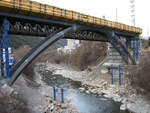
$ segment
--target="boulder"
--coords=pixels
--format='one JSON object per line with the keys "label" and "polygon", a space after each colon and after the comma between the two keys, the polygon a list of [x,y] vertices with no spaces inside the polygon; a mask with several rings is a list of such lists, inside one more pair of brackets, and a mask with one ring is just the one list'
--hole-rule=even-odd
{"label": "boulder", "polygon": [[1,86],[0,91],[2,94],[6,96],[10,96],[14,91],[14,89],[8,85],[6,84],[5,84]]}
{"label": "boulder", "polygon": [[123,104],[120,106],[120,110],[126,110],[127,109],[127,105],[125,104]]}
{"label": "boulder", "polygon": [[85,88],[82,87],[78,89],[82,92],[85,91]]}

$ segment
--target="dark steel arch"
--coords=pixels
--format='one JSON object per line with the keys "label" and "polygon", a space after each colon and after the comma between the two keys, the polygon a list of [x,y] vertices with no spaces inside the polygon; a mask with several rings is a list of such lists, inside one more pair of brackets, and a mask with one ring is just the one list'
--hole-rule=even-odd
{"label": "dark steel arch", "polygon": [[[119,52],[122,57],[124,56],[128,56],[130,59],[132,64],[136,64],[136,63],[128,51],[125,47],[119,40],[119,39],[115,33],[116,32],[103,30],[103,28],[99,29],[100,28],[96,29],[90,28],[89,27],[85,27],[77,25],[72,25],[74,26],[68,27],[60,31],[58,31],[50,35],[42,42],[36,47],[30,51],[27,55],[24,56],[22,60],[17,63],[12,69],[11,71],[11,75],[13,75],[8,81],[7,79],[7,84],[9,85],[13,85],[13,84],[17,79],[20,75],[23,70],[35,59],[38,55],[48,47],[54,43],[58,40],[62,38],[68,33],[84,30],[90,30],[94,32],[96,32],[102,34],[113,47]],[[118,43],[120,45],[121,49],[117,47]],[[124,59],[126,63],[129,63],[127,59]]]}
{"label": "dark steel arch", "polygon": [[11,73],[13,75],[12,78],[10,78],[7,82],[8,85],[13,85],[13,84],[17,79],[20,75],[21,73],[29,64],[30,63],[43,51],[48,47],[54,43],[58,40],[64,37],[65,35],[66,34],[70,32],[74,32],[78,30],[79,30],[80,26],[73,25],[73,26],[66,28],[65,29],[58,32],[54,33],[50,35],[42,42],[35,48],[34,48],[26,55],[12,68]]}
{"label": "dark steel arch", "polygon": [[[131,55],[127,49],[124,45],[125,44],[121,44],[123,43],[119,40],[119,36],[118,32],[110,31],[112,30],[108,31],[107,31],[102,28],[95,29],[97,28],[94,29],[89,27],[85,27],[84,30],[89,30],[97,32],[101,34],[106,38],[107,38],[107,40],[117,51],[121,56],[122,58],[125,62],[126,63],[128,64],[131,63],[131,64],[136,65],[136,61],[135,60]],[[129,35],[122,34],[124,35],[120,34],[120,36],[129,36],[130,38],[134,38],[137,36],[135,35],[131,35],[127,34]],[[130,60],[132,62],[129,62],[129,60],[128,59],[124,59],[124,56],[127,56]],[[118,45],[122,48],[117,47]]]}
{"label": "dark steel arch", "polygon": [[[127,49],[124,45],[124,43],[123,45],[121,41],[120,41],[118,36],[113,32],[109,32],[107,33],[107,37],[109,41],[109,42],[117,51],[121,56],[124,61],[128,64],[130,63],[134,65],[136,65],[136,61],[135,60],[131,55]],[[131,62],[128,61],[128,59],[124,59],[125,56],[129,58]],[[120,47],[117,46],[118,44],[119,46]]]}

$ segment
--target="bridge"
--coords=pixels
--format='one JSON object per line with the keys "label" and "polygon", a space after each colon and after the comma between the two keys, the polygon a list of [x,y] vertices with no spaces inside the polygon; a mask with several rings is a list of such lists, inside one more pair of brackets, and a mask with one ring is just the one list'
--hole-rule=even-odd
{"label": "bridge", "polygon": [[[128,50],[128,45],[130,45],[132,40],[136,41],[139,40],[139,36],[142,32],[142,29],[132,26],[126,25],[122,23],[116,22],[80,13],[48,5],[26,0],[1,0],[0,3],[0,39],[1,69],[1,73],[2,77],[6,78],[7,84],[12,85],[26,67],[43,51],[58,40],[62,38],[67,39],[87,40],[94,41],[98,41],[109,42],[120,54],[123,58],[126,63],[136,64],[135,58],[132,56]],[[8,40],[8,34],[25,35],[32,36],[37,36],[48,37],[39,44],[28,53],[16,64],[10,68],[9,63]],[[2,53],[5,48],[5,58],[6,60],[4,64],[3,58],[4,60]]]}

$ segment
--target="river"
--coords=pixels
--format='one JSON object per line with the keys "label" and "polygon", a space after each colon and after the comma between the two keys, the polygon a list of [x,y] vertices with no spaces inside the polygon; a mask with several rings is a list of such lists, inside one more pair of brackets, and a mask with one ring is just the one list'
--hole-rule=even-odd
{"label": "river", "polygon": [[65,90],[65,99],[66,99],[70,100],[71,104],[80,112],[85,113],[130,113],[127,111],[120,111],[120,103],[117,103],[110,99],[109,99],[102,97],[96,96],[92,94],[88,94],[84,92],[82,92],[78,89],[81,87],[81,82],[77,81],[74,81],[68,78],[63,77],[63,76],[58,74],[54,74],[50,71],[44,71],[46,72],[41,72],[42,76],[42,80],[48,85],[52,87],[64,88]]}

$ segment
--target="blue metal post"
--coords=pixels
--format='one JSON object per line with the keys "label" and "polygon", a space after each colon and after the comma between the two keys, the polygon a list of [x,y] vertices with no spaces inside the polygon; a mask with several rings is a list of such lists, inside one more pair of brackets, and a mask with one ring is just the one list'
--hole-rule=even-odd
{"label": "blue metal post", "polygon": [[137,45],[136,41],[138,40],[135,40],[134,43],[134,52],[135,60],[137,57]]}
{"label": "blue metal post", "polygon": [[122,70],[120,65],[118,66],[119,76],[119,84],[121,87],[122,83]]}
{"label": "blue metal post", "polygon": [[137,58],[136,53],[137,48],[136,41],[136,40],[134,40],[134,57],[136,61],[136,56]]}
{"label": "blue metal post", "polygon": [[54,96],[53,94],[54,97],[53,98],[56,102],[56,88],[54,86],[53,90]]}
{"label": "blue metal post", "polygon": [[9,58],[8,44],[8,20],[6,19],[5,18],[3,22],[4,36],[4,41],[5,55],[5,66],[6,74],[6,78],[9,78],[10,76],[10,71]]}
{"label": "blue metal post", "polygon": [[140,38],[138,41],[138,59],[140,55],[141,42]]}
{"label": "blue metal post", "polygon": [[112,82],[111,80],[112,84],[114,84],[114,68],[112,64],[111,67],[111,76],[112,80],[111,78]]}
{"label": "blue metal post", "polygon": [[4,77],[4,67],[3,54],[3,44],[2,37],[0,37],[1,38],[0,41],[0,54],[1,66],[1,75],[3,79]]}
{"label": "blue metal post", "polygon": [[141,41],[137,40],[136,43],[136,55],[138,60],[139,56],[139,52],[140,46],[139,45],[140,43],[139,42]]}
{"label": "blue metal post", "polygon": [[133,54],[133,58],[135,59],[136,53],[135,48],[136,50],[135,45],[135,41],[133,39],[131,42],[131,46]]}
{"label": "blue metal post", "polygon": [[132,49],[133,53],[133,58],[135,58],[135,54],[134,49],[135,45],[134,47],[134,40],[132,41],[133,47]]}
{"label": "blue metal post", "polygon": [[62,87],[61,92],[61,100],[63,104],[64,102],[64,89]]}
{"label": "blue metal post", "polygon": [[138,40],[136,40],[136,59],[138,59]]}

